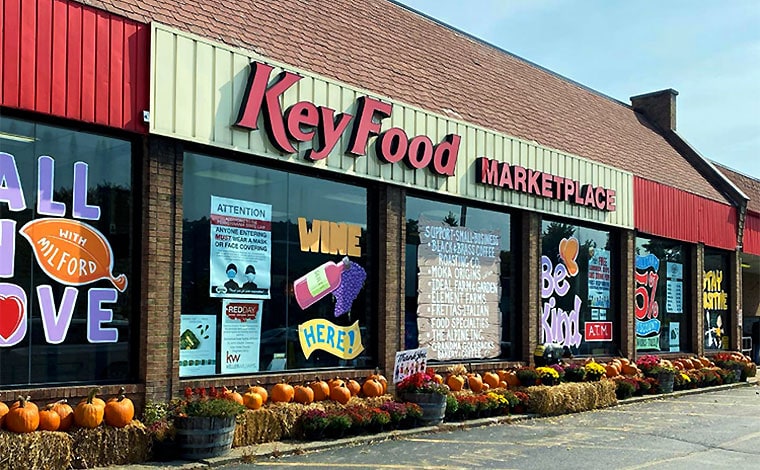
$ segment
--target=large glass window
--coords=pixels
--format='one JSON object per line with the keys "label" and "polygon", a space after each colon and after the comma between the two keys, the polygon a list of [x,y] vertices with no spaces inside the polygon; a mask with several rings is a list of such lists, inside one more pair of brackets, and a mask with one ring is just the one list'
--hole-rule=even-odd
{"label": "large glass window", "polygon": [[618,355],[620,321],[617,307],[615,285],[611,280],[616,278],[615,249],[609,232],[556,221],[544,220],[542,224],[541,243],[541,309],[539,315],[540,343],[556,343],[569,348],[573,355]]}
{"label": "large glass window", "polygon": [[704,255],[704,262],[702,302],[704,321],[704,348],[713,350],[720,349],[728,349],[729,340],[732,333],[730,309],[730,271],[728,253],[710,248],[705,248]]}
{"label": "large glass window", "polygon": [[405,343],[407,349],[427,346],[429,359],[447,361],[490,359],[516,359],[519,354],[519,326],[514,310],[514,290],[510,215],[469,206],[411,197],[406,200],[407,233],[406,238],[406,283]]}
{"label": "large glass window", "polygon": [[689,302],[684,300],[684,295],[689,293],[691,288],[688,281],[687,245],[676,241],[660,239],[637,237],[636,242],[635,275],[635,309],[636,347],[637,351],[685,352],[690,350],[690,311]]}
{"label": "large glass window", "polygon": [[182,317],[180,344],[180,375],[184,377],[221,374],[242,374],[281,370],[373,366],[375,351],[375,316],[372,312],[376,269],[369,238],[367,188],[187,152],[184,157]]}
{"label": "large glass window", "polygon": [[0,123],[0,387],[83,382],[114,382],[134,379],[137,364],[131,360],[137,316],[133,307],[138,288],[133,272],[135,237],[140,237],[134,223],[131,144],[127,141],[3,116]]}

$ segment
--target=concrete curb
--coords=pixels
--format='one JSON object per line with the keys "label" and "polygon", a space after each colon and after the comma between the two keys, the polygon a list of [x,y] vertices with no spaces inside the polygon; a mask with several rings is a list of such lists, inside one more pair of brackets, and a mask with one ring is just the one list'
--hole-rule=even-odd
{"label": "concrete curb", "polygon": [[[527,414],[525,415],[510,415],[484,418],[460,422],[446,422],[436,426],[421,427],[405,430],[397,430],[371,435],[364,435],[326,441],[318,441],[270,442],[246,447],[234,448],[225,456],[193,462],[182,461],[166,462],[153,462],[137,465],[109,467],[115,469],[149,469],[166,468],[186,470],[213,468],[235,463],[243,463],[249,461],[258,461],[275,457],[311,452],[346,446],[354,446],[375,443],[410,436],[446,432],[485,426],[512,423],[541,418],[539,415]],[[656,400],[662,400],[731,389],[758,385],[758,378],[751,378],[745,382],[697,389],[677,391],[669,394],[650,395],[621,400],[611,407],[621,406]]]}

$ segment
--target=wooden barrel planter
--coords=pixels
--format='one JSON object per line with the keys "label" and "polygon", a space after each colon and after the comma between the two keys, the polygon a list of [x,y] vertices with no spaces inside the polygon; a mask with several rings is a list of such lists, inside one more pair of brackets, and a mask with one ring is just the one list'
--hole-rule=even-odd
{"label": "wooden barrel planter", "polygon": [[225,417],[202,417],[192,416],[175,420],[176,434],[176,443],[179,449],[180,458],[188,460],[197,460],[221,456],[229,452],[232,446],[236,421],[235,416]]}
{"label": "wooden barrel planter", "polygon": [[422,415],[421,420],[423,425],[436,425],[441,423],[444,419],[446,408],[446,396],[438,393],[405,393],[401,396],[402,400],[415,403],[421,407],[422,411]]}

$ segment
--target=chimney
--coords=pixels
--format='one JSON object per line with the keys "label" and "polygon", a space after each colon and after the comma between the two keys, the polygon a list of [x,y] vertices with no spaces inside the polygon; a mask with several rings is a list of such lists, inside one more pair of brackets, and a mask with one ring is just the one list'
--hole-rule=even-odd
{"label": "chimney", "polygon": [[630,98],[634,111],[640,112],[653,124],[663,130],[676,130],[676,97],[679,93],[673,89],[667,89],[659,91],[653,92],[636,96]]}

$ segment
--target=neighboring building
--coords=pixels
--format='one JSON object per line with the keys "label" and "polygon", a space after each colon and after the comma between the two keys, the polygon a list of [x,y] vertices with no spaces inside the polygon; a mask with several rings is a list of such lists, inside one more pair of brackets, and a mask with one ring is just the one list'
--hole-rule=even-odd
{"label": "neighboring building", "polygon": [[483,370],[528,362],[539,342],[558,341],[579,356],[633,356],[647,352],[680,355],[741,347],[741,228],[748,199],[684,142],[675,131],[675,90],[636,96],[628,106],[389,1],[338,0],[307,2],[96,2],[6,0],[4,10],[0,136],[0,167],[6,183],[0,187],[0,298],[3,302],[0,345],[0,399],[25,390],[38,397],[81,396],[90,384],[126,385],[136,398],[163,399],[185,387],[311,379],[316,375],[364,376],[377,366],[391,375],[396,351],[427,346],[432,366],[463,362]]}

